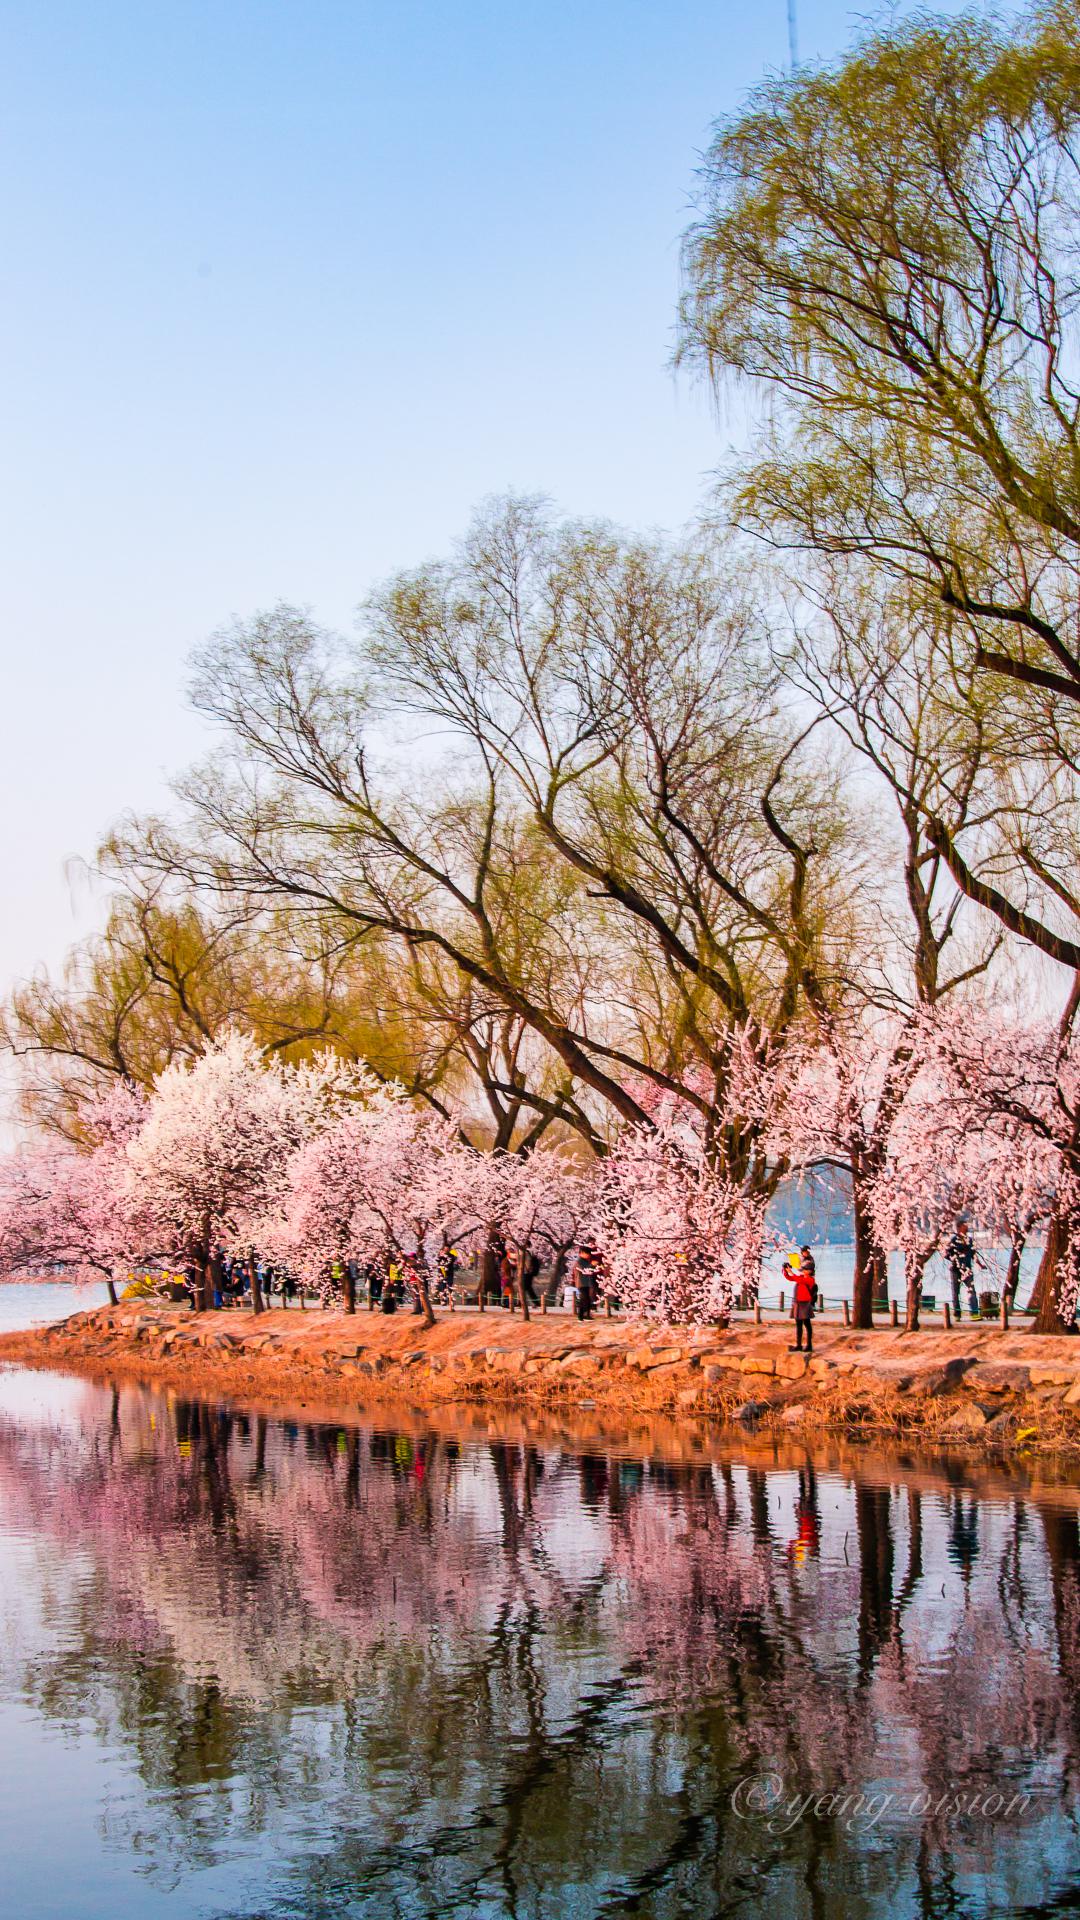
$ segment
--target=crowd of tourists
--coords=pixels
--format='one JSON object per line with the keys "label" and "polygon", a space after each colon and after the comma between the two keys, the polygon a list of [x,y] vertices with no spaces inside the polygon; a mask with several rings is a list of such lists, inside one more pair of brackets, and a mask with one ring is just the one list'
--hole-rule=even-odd
{"label": "crowd of tourists", "polygon": [[[577,1319],[589,1320],[605,1297],[618,1304],[604,1285],[602,1254],[591,1241],[555,1260],[546,1276],[540,1256],[532,1251],[521,1254],[496,1233],[484,1247],[463,1255],[455,1245],[442,1247],[432,1273],[423,1253],[388,1250],[379,1258],[364,1262],[334,1259],[315,1284],[253,1252],[246,1257],[231,1257],[221,1246],[213,1249],[206,1272],[206,1301],[218,1310],[251,1305],[255,1282],[264,1303],[288,1308],[314,1298],[323,1307],[365,1305],[386,1315],[401,1311],[422,1313],[425,1283],[433,1304],[474,1301],[512,1311],[523,1295],[532,1308],[560,1305]],[[155,1277],[157,1286],[195,1306],[199,1303],[203,1279],[194,1260],[179,1273]],[[136,1285],[140,1292],[151,1285],[149,1279]]]}
{"label": "crowd of tourists", "polygon": [[[483,1246],[464,1254],[454,1245],[443,1246],[431,1271],[423,1253],[392,1250],[369,1262],[334,1260],[314,1284],[252,1252],[247,1258],[231,1257],[220,1246],[212,1252],[206,1276],[207,1303],[218,1309],[250,1305],[254,1279],[264,1303],[288,1308],[314,1298],[323,1308],[363,1305],[387,1315],[400,1311],[422,1313],[425,1281],[433,1304],[473,1303],[513,1310],[523,1295],[530,1307],[560,1306],[579,1320],[588,1320],[605,1300],[617,1307],[618,1301],[606,1279],[603,1255],[592,1241],[584,1241],[554,1261],[547,1272],[537,1252],[519,1253],[496,1232]],[[806,1244],[783,1260],[782,1280],[790,1287],[796,1351],[812,1352],[814,1316],[822,1305],[811,1248]],[[974,1269],[986,1266],[965,1220],[959,1217],[943,1255],[949,1277],[954,1319],[962,1318],[962,1295],[973,1318],[980,1314]],[[200,1276],[193,1262],[180,1274],[148,1277],[130,1291],[164,1287],[174,1298],[199,1303]]]}

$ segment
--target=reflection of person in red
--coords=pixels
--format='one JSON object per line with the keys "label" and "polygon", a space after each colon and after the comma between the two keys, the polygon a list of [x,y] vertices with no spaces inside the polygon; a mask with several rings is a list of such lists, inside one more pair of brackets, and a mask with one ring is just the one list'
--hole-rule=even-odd
{"label": "reflection of person in red", "polygon": [[786,1551],[789,1558],[799,1565],[817,1556],[820,1542],[816,1481],[812,1467],[799,1471],[799,1494],[796,1506],[796,1534],[788,1543]]}

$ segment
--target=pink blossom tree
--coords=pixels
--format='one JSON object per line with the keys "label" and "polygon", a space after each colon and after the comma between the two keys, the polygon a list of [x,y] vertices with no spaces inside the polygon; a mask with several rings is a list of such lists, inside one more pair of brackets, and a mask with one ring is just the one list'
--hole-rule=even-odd
{"label": "pink blossom tree", "polygon": [[927,1264],[949,1235],[958,1214],[967,1215],[975,1229],[1010,1245],[1013,1280],[1025,1236],[1053,1212],[1053,1196],[1062,1176],[1062,1135],[1068,1121],[1050,1091],[1056,1074],[1052,1029],[1045,1025],[1024,1026],[988,999],[947,999],[909,1019],[833,1028],[827,1044],[808,1037],[801,1054],[789,1048],[790,1081],[773,1130],[773,1146],[797,1168],[848,1164],[861,1183],[860,1214],[872,1246],[901,1251],[905,1264],[906,1326],[916,1328],[922,1279]]}
{"label": "pink blossom tree", "polygon": [[920,1065],[919,1022],[914,1016],[863,1016],[846,1019],[831,1017],[788,1044],[770,1135],[773,1153],[791,1167],[794,1178],[804,1180],[823,1168],[836,1168],[850,1175],[855,1253],[854,1324],[870,1325],[873,1297],[886,1291],[885,1251],[893,1242],[879,1239],[875,1195],[885,1163],[891,1131]]}
{"label": "pink blossom tree", "polygon": [[147,1111],[146,1096],[125,1082],[84,1101],[80,1115],[81,1147],[48,1143],[10,1156],[0,1167],[0,1271],[8,1275],[37,1272],[57,1262],[103,1275],[114,1305],[116,1275],[153,1244],[153,1223],[140,1192],[126,1181],[126,1153],[144,1123]]}
{"label": "pink blossom tree", "polygon": [[922,1280],[929,1260],[947,1240],[958,1217],[964,1215],[976,1231],[1000,1223],[1002,1208],[998,1185],[1004,1163],[1016,1143],[1004,1138],[1000,1127],[986,1125],[971,1131],[971,1108],[961,1088],[948,1083],[933,1062],[925,1067],[909,1090],[890,1130],[887,1152],[869,1192],[871,1216],[880,1246],[900,1250],[904,1259],[907,1331],[918,1330]]}
{"label": "pink blossom tree", "polygon": [[413,1106],[398,1088],[371,1085],[364,1098],[323,1135],[301,1146],[286,1166],[280,1205],[263,1215],[260,1236],[286,1258],[323,1272],[336,1260],[373,1261],[390,1256],[412,1261],[427,1324],[434,1324],[430,1277],[439,1247],[479,1230],[498,1203],[500,1190],[493,1159],[465,1145],[453,1120]]}
{"label": "pink blossom tree", "polygon": [[524,1265],[529,1254],[558,1257],[580,1238],[594,1206],[595,1170],[583,1168],[565,1147],[539,1147],[526,1155],[492,1155],[487,1202],[490,1220],[514,1252],[518,1295],[524,1319],[530,1318]]}
{"label": "pink blossom tree", "polygon": [[936,1019],[927,1036],[927,1050],[945,1079],[964,1092],[971,1135],[999,1136],[1010,1145],[1012,1159],[1001,1175],[1001,1192],[1016,1237],[1041,1220],[1045,1222],[1044,1250],[1033,1298],[1037,1309],[1036,1332],[1054,1332],[1073,1327],[1080,1291],[1080,1038],[1076,1031],[1080,989],[1079,979],[1061,1021],[1004,1019],[993,1005],[953,1010],[950,1017]]}
{"label": "pink blossom tree", "polygon": [[[279,1189],[292,1154],[305,1142],[332,1126],[345,1103],[370,1089],[370,1076],[328,1054],[299,1068],[265,1060],[252,1039],[232,1031],[206,1048],[196,1063],[174,1062],[156,1080],[144,1122],[125,1149],[125,1188],[129,1200],[139,1199],[161,1241],[178,1249],[196,1266],[198,1303],[206,1305],[208,1271],[218,1245],[239,1256],[251,1250],[260,1224]],[[252,1261],[253,1307],[261,1311],[257,1271]]]}
{"label": "pink blossom tree", "polygon": [[728,1319],[739,1285],[757,1285],[764,1240],[766,1195],[733,1182],[710,1158],[703,1131],[681,1104],[661,1104],[651,1129],[626,1128],[598,1173],[592,1231],[603,1252],[612,1287],[631,1314],[666,1321]]}
{"label": "pink blossom tree", "polygon": [[[1063,1181],[1069,1177],[1055,1144],[1011,1113],[981,1106],[966,1086],[949,1088],[943,1077],[929,1099],[918,1082],[895,1127],[888,1158],[873,1200],[882,1233],[890,1232],[890,1219],[899,1226],[899,1236],[889,1243],[905,1246],[905,1259],[919,1260],[918,1242],[937,1252],[960,1213],[992,1244],[1010,1249],[1003,1285],[1010,1300],[1016,1295],[1020,1250],[1034,1229],[1046,1230],[1060,1201]],[[1076,1311],[1076,1278],[1058,1301],[1061,1317],[1067,1325]],[[912,1281],[909,1275],[909,1323]]]}

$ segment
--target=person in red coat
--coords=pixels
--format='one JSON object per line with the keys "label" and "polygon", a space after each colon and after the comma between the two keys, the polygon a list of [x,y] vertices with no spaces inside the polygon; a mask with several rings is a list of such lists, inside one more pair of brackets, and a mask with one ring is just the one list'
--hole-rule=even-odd
{"label": "person in red coat", "polygon": [[796,1342],[791,1351],[802,1351],[804,1331],[806,1336],[805,1349],[808,1354],[812,1352],[812,1324],[817,1295],[816,1279],[812,1260],[806,1265],[799,1254],[793,1253],[785,1263],[782,1277],[793,1287]]}

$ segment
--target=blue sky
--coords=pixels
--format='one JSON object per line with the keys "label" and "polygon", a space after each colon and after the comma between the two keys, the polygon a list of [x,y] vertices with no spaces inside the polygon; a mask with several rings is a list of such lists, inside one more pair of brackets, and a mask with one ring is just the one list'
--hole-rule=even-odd
{"label": "blue sky", "polygon": [[[0,571],[6,721],[0,767],[6,909],[0,933],[0,985],[59,958],[92,909],[71,897],[63,873],[123,808],[161,804],[167,777],[203,745],[182,700],[185,655],[215,625],[284,597],[344,625],[373,580],[445,547],[484,495],[510,487],[547,492],[565,507],[635,525],[677,527],[693,514],[732,431],[669,365],[681,235],[708,127],[787,54],[786,0],[754,6],[550,0],[546,7],[321,1],[21,0],[0,10],[0,193],[4,564]],[[801,0],[801,55],[826,58],[847,43],[856,14],[827,0]]]}

